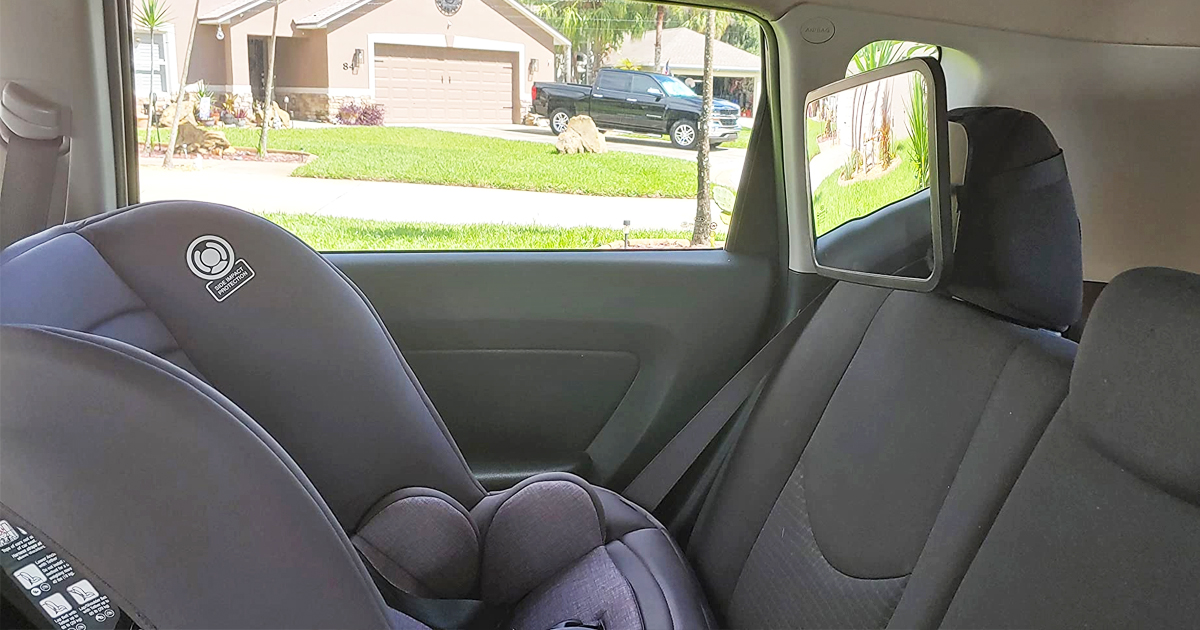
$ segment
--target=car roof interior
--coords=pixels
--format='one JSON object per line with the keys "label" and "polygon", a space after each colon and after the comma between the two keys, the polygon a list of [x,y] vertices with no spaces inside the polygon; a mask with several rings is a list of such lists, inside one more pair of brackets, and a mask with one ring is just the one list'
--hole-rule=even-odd
{"label": "car roof interior", "polygon": [[[697,0],[687,4],[750,14],[762,27],[762,86],[725,248],[676,251],[319,251],[268,218],[215,202],[141,198],[128,0],[0,0],[0,83],[7,99],[43,102],[66,140],[35,168],[17,150],[24,127],[6,123],[0,151],[0,222],[9,221],[0,260],[0,621],[4,628],[303,627],[526,629],[1187,627],[1200,617],[1200,175],[1200,6],[1196,0],[823,0]],[[863,46],[886,39],[938,46],[938,60],[905,61],[930,87],[932,183],[825,231],[819,228],[811,129],[814,108],[871,83],[847,78],[847,64]],[[49,212],[31,213],[11,200],[47,176],[55,185]],[[913,264],[930,282],[905,282]],[[854,267],[878,259],[889,271]]]}

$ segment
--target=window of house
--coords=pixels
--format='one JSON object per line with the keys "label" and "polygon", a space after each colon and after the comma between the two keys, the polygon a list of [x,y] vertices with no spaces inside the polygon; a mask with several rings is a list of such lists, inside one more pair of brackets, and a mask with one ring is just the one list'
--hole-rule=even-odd
{"label": "window of house", "polygon": [[161,97],[170,94],[176,87],[176,81],[173,44],[173,32],[154,32],[152,41],[150,32],[134,32],[134,50],[133,57],[136,94],[140,98],[147,98],[152,90]]}
{"label": "window of house", "polygon": [[[661,48],[655,51],[656,5],[624,0],[501,0],[472,6],[472,18],[443,14],[437,4],[374,0],[278,2],[248,0],[233,10],[222,3],[202,3],[196,25],[191,12],[175,6],[161,32],[135,32],[141,200],[194,199],[231,205],[264,216],[323,251],[479,250],[722,247],[741,176],[755,107],[761,93],[760,27],[748,17],[718,11],[714,44],[714,109],[708,172],[698,172],[698,105],[703,86],[706,11],[670,6],[665,10]],[[588,116],[604,139],[604,152],[559,153],[559,126],[580,115]],[[162,115],[182,86],[185,93],[181,139],[170,168],[164,167],[171,116]],[[665,92],[662,99],[627,99],[630,91],[648,93],[652,88]],[[563,3],[571,3],[580,23],[564,24]],[[712,193],[706,202],[696,199],[701,176]],[[190,52],[174,36],[196,31]],[[599,143],[589,140],[563,146],[590,149]],[[267,127],[265,153],[258,152],[264,121]],[[151,85],[159,98],[150,112]]]}

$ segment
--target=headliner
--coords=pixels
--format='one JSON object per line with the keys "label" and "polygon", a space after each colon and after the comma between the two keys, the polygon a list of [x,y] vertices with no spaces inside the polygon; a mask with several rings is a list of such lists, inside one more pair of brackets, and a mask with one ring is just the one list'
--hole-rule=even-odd
{"label": "headliner", "polygon": [[770,20],[777,19],[794,7],[803,4],[827,6],[1048,36],[1057,38],[1112,43],[1162,45],[1200,46],[1200,0],[824,0],[816,3],[793,0],[688,0],[696,4],[744,10]]}

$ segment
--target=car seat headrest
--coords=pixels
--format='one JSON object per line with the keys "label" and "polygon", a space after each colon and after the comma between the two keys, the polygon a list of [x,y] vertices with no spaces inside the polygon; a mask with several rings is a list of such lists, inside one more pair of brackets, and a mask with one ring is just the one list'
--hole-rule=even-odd
{"label": "car seat headrest", "polygon": [[1079,319],[1082,300],[1081,231],[1062,151],[1046,125],[1032,113],[1005,107],[978,107],[951,110],[949,119],[964,126],[970,139],[965,183],[956,189],[958,213],[954,263],[943,289],[955,297],[1021,324],[1061,331]]}
{"label": "car seat headrest", "polygon": [[1147,481],[1189,501],[1200,504],[1200,424],[1196,417],[1200,404],[1200,357],[1195,350],[1200,347],[1200,275],[1162,268],[1144,268],[1125,272],[1113,280],[1099,297],[1082,338],[1072,376],[1067,403],[1073,425],[1107,457]]}

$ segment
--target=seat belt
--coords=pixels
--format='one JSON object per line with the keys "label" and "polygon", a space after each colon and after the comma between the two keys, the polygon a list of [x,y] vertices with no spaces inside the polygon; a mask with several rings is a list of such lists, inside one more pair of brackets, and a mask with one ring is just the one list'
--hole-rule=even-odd
{"label": "seat belt", "polygon": [[496,630],[512,616],[507,608],[472,599],[448,599],[419,597],[406,592],[392,583],[376,568],[371,559],[359,546],[359,540],[356,535],[351,541],[386,603],[392,608],[436,630]]}
{"label": "seat belt", "polygon": [[0,249],[15,241],[43,230],[53,223],[62,223],[49,219],[58,173],[58,158],[69,149],[69,142],[66,138],[65,119],[61,108],[14,82],[8,82],[0,95],[0,140],[7,146],[0,192]]}
{"label": "seat belt", "polygon": [[672,439],[651,461],[625,489],[622,495],[649,511],[653,512],[720,432],[735,416],[738,410],[765,377],[782,362],[809,321],[834,285],[831,284],[807,304],[734,375],[717,393]]}

